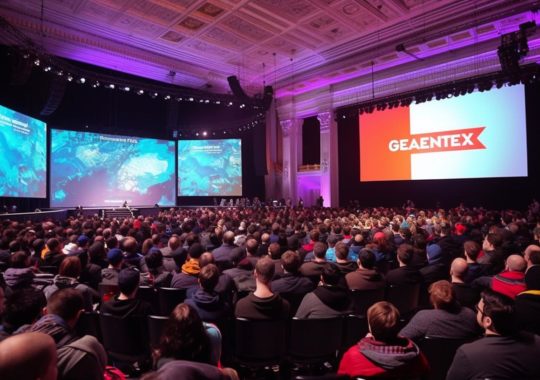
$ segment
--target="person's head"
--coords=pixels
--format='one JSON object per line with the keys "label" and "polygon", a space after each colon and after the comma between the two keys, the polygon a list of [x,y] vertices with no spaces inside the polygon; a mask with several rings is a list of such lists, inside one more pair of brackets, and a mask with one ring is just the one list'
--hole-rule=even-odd
{"label": "person's head", "polygon": [[56,346],[53,338],[46,334],[38,332],[31,332],[12,336],[0,343],[0,378],[4,380],[34,379],[45,380],[56,380],[58,374],[57,367],[57,357]]}
{"label": "person's head", "polygon": [[299,272],[299,269],[301,265],[301,260],[299,254],[293,251],[288,250],[281,257],[281,264],[284,270],[289,273],[296,274]]}
{"label": "person's head", "polygon": [[138,249],[138,244],[136,239],[130,236],[122,240],[122,245],[125,252],[129,255],[133,255],[137,253]]}
{"label": "person's head", "polygon": [[481,295],[481,298],[476,308],[477,310],[477,321],[481,327],[489,333],[493,333],[504,336],[513,334],[515,331],[515,314],[514,301],[510,298],[494,291],[488,288],[483,291]]}
{"label": "person's head", "polygon": [[468,266],[466,260],[462,258],[457,258],[452,261],[452,262],[450,270],[450,275],[452,276],[452,280],[459,280],[464,281],[465,277],[467,274],[468,270]]}
{"label": "person's head", "polygon": [[61,253],[62,246],[59,240],[55,238],[51,238],[47,240],[46,245],[49,251],[55,253]]}
{"label": "person's head", "polygon": [[367,315],[369,330],[376,340],[384,342],[389,342],[397,338],[397,335],[400,329],[399,323],[400,315],[396,307],[390,303],[385,301],[374,303],[367,311]]}
{"label": "person's head", "polygon": [[45,314],[52,314],[58,316],[68,323],[72,327],[74,327],[80,315],[84,310],[84,301],[81,292],[73,288],[65,288],[55,291],[49,298],[45,310]]}
{"label": "person's head", "polygon": [[329,265],[325,265],[322,269],[321,275],[321,279],[323,283],[329,285],[336,286],[339,284],[341,277],[341,273],[338,267],[332,263],[329,263]]}
{"label": "person's head", "polygon": [[107,260],[111,266],[115,267],[119,267],[122,265],[124,257],[123,254],[122,250],[121,250],[117,248],[113,248],[108,251],[107,256]]}
{"label": "person's head", "polygon": [[150,248],[150,249],[145,257],[145,263],[146,263],[149,270],[155,270],[159,268],[163,265],[163,255],[160,249],[159,249],[155,247]]}
{"label": "person's head", "polygon": [[131,268],[126,268],[120,271],[118,275],[118,285],[120,292],[129,298],[134,298],[137,290],[139,286],[140,277],[140,273],[135,267],[129,267]]}
{"label": "person's head", "polygon": [[335,246],[335,253],[336,259],[342,260],[345,261],[348,259],[349,250],[346,244],[342,242],[338,242]]}
{"label": "person's head", "polygon": [[497,232],[491,232],[493,233],[488,233],[483,242],[483,246],[482,247],[484,251],[492,251],[502,246],[503,242],[503,235]]}
{"label": "person's head", "polygon": [[[524,254],[523,256],[526,261],[528,266],[540,264],[540,246],[532,244],[532,245],[527,246],[525,250],[524,249]],[[532,252],[536,253],[534,256],[536,262],[532,262],[531,257],[531,253],[534,253]]]}
{"label": "person's head", "polygon": [[188,254],[191,259],[197,259],[197,261],[204,252],[205,251],[203,247],[200,243],[194,243],[189,247],[188,252]]}
{"label": "person's head", "polygon": [[168,243],[168,247],[172,250],[170,251],[174,251],[180,247],[181,243],[180,238],[179,240],[178,236],[173,236],[169,238]]}
{"label": "person's head", "polygon": [[210,343],[201,319],[195,309],[186,303],[181,303],[174,308],[167,321],[160,339],[158,348],[160,357],[172,358],[178,360],[183,360],[204,362],[209,360],[210,352]]}
{"label": "person's head", "polygon": [[365,248],[360,250],[358,257],[358,265],[365,269],[373,269],[375,265],[376,259],[375,253],[370,249]]}
{"label": "person's head", "polygon": [[509,256],[506,260],[506,262],[505,269],[509,271],[520,272],[525,272],[525,271],[527,267],[527,263],[523,257],[520,255],[514,254]]}
{"label": "person's head", "polygon": [[207,292],[213,292],[215,288],[219,281],[220,275],[219,268],[213,264],[209,264],[201,268],[199,275],[198,280],[201,287],[203,289]]}
{"label": "person's head", "polygon": [[317,242],[314,244],[313,251],[315,258],[320,259],[320,260],[325,259],[326,252],[327,250],[327,246],[325,243],[321,242]]}
{"label": "person's head", "polygon": [[5,310],[3,316],[3,320],[4,328],[12,332],[21,326],[27,324],[31,324],[40,317],[42,311],[46,304],[46,299],[43,292],[30,287],[16,290],[7,297],[5,304]]}
{"label": "person's head", "polygon": [[274,275],[275,271],[275,266],[273,262],[270,258],[264,257],[257,261],[255,268],[255,272],[254,270],[256,280],[261,283],[268,285],[271,281]]}
{"label": "person's head", "polygon": [[281,255],[281,248],[279,244],[277,243],[271,243],[268,248],[268,252],[271,259],[276,260],[280,259]]}
{"label": "person's head", "polygon": [[414,253],[414,249],[411,245],[407,244],[402,244],[398,247],[397,252],[397,257],[400,264],[407,266],[411,261]]}
{"label": "person's head", "polygon": [[430,301],[435,309],[440,309],[448,311],[453,312],[459,309],[459,305],[456,300],[456,296],[451,283],[445,280],[435,281],[429,288]]}
{"label": "person's head", "polygon": [[256,239],[249,238],[251,239],[247,239],[245,246],[247,254],[251,256],[255,256],[257,255],[258,245],[259,245]]}
{"label": "person's head", "polygon": [[88,251],[88,255],[91,263],[98,263],[105,258],[106,254],[105,251],[105,247],[102,241],[96,241],[89,247]]}
{"label": "person's head", "polygon": [[477,259],[481,249],[480,245],[476,242],[471,240],[470,241],[466,241],[464,244],[464,252],[465,254],[471,261],[476,262]]}
{"label": "person's head", "polygon": [[215,263],[215,259],[211,252],[205,252],[200,256],[199,261],[199,268],[201,269],[209,264],[213,264]]}
{"label": "person's head", "polygon": [[59,269],[59,275],[76,279],[80,276],[82,270],[81,263],[80,259],[76,256],[67,256],[61,263]]}
{"label": "person's head", "polygon": [[222,239],[224,244],[233,245],[234,243],[234,232],[230,231],[226,231],[223,235],[223,239]]}

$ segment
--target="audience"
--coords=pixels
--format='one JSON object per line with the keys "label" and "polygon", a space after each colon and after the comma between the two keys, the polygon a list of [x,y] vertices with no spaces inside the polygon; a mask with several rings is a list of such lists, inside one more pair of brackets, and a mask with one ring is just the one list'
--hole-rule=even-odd
{"label": "audience", "polygon": [[347,274],[345,278],[348,288],[352,290],[371,290],[384,288],[386,284],[384,277],[375,269],[375,260],[376,262],[375,253],[370,249],[365,248],[359,251],[357,263],[359,268],[355,271]]}
{"label": "audience", "polygon": [[148,316],[153,312],[150,304],[143,300],[136,298],[140,280],[140,272],[134,267],[129,267],[121,271],[118,276],[118,285],[120,294],[116,295],[113,299],[106,302],[101,305],[100,311],[117,317],[126,318],[133,316]]}

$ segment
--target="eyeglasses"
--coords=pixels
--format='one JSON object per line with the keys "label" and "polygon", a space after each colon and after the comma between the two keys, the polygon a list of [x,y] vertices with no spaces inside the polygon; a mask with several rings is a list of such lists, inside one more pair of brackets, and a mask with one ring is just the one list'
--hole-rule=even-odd
{"label": "eyeglasses", "polygon": [[481,313],[482,317],[483,316],[485,315],[484,311],[479,308],[478,303],[476,306],[475,304],[475,309],[476,311]]}

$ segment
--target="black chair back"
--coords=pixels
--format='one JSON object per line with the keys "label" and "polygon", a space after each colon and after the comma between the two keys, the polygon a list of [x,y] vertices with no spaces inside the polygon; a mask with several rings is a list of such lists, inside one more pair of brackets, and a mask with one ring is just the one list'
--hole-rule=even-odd
{"label": "black chair back", "polygon": [[38,269],[42,272],[54,275],[58,274],[58,272],[59,268],[56,266],[44,265],[40,265]]}
{"label": "black chair back", "polygon": [[99,316],[101,330],[103,337],[103,344],[109,356],[113,359],[125,362],[132,362],[141,361],[149,358],[150,354],[150,347],[148,339],[148,328],[146,316],[134,316],[123,318],[104,313]]}
{"label": "black chair back", "polygon": [[176,306],[184,301],[186,297],[186,289],[168,288],[158,288],[158,292],[159,308],[161,315],[168,316]]}
{"label": "black chair back", "polygon": [[285,345],[287,326],[287,320],[250,320],[242,318],[237,318],[235,322],[235,349],[236,359],[243,364],[252,367],[279,365],[285,353]]}
{"label": "black chair back", "polygon": [[153,287],[149,286],[140,286],[137,292],[136,297],[138,299],[142,300],[146,302],[152,306],[152,312],[157,313],[159,313],[159,306],[157,290]]}
{"label": "black chair back", "polygon": [[361,338],[365,337],[369,330],[367,319],[367,316],[363,315],[347,315],[344,320],[344,324],[342,346],[342,352],[344,352],[352,346],[359,342]]}
{"label": "black chair back", "polygon": [[382,287],[378,289],[364,290],[357,290],[355,289],[351,290],[351,294],[352,302],[353,313],[357,315],[367,315],[367,309],[372,305],[377,302],[384,300],[385,295],[385,291],[384,287]]}
{"label": "black chair back", "polygon": [[426,336],[417,343],[419,347],[426,357],[429,363],[431,370],[427,379],[430,380],[445,380],[447,372],[451,365],[455,354],[457,350],[461,345],[473,341],[473,339],[455,339]]}
{"label": "black chair back", "polygon": [[75,330],[79,336],[90,335],[96,337],[100,341],[102,341],[102,336],[100,328],[99,318],[99,314],[95,312],[83,312],[80,316],[75,327]]}
{"label": "black chair back", "polygon": [[156,347],[158,344],[166,323],[169,318],[165,316],[161,316],[151,315],[148,318],[148,323],[149,339],[151,347]]}
{"label": "black chair back", "polygon": [[341,347],[343,332],[343,317],[333,317],[335,318],[313,319],[292,319],[290,326],[290,337],[288,345],[288,355],[293,362],[300,363],[312,363],[329,361],[334,362]]}
{"label": "black chair back", "polygon": [[394,305],[399,311],[402,317],[403,318],[412,313],[417,309],[419,302],[420,286],[419,282],[418,284],[404,285],[389,285],[386,290],[386,300]]}

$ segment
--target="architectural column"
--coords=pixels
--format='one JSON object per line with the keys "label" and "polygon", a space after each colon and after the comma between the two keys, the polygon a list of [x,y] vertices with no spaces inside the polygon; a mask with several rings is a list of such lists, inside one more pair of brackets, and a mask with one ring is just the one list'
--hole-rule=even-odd
{"label": "architectural column", "polygon": [[265,199],[275,199],[280,198],[282,189],[281,174],[276,172],[276,168],[279,164],[282,157],[278,157],[278,127],[279,129],[276,110],[275,101],[272,102],[266,114],[266,160],[268,173],[265,177]]}
{"label": "architectural column", "polygon": [[280,122],[283,138],[283,167],[282,194],[283,198],[287,199],[289,198],[295,202],[297,197],[297,185],[298,151],[298,128],[299,120],[295,119],[288,119]]}
{"label": "architectural column", "polygon": [[321,194],[324,199],[324,207],[339,207],[338,163],[338,150],[337,124],[333,117],[333,112],[322,112],[317,115],[320,125],[320,168]]}

